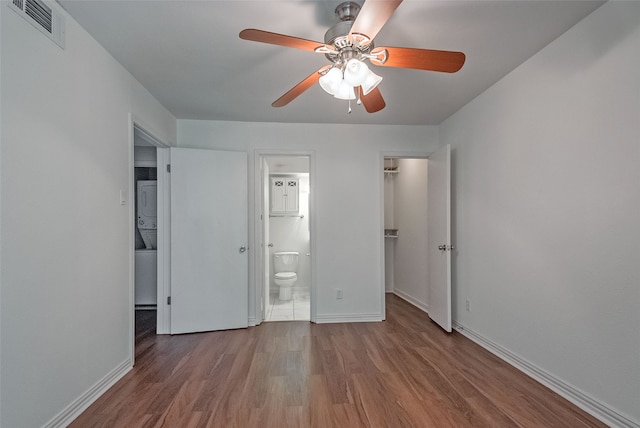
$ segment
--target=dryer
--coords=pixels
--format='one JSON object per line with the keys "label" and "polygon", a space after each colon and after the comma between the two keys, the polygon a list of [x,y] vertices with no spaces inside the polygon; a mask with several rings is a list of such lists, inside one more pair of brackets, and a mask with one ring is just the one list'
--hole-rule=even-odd
{"label": "dryer", "polygon": [[157,249],[157,180],[139,180],[137,183],[137,227],[141,235],[147,249]]}

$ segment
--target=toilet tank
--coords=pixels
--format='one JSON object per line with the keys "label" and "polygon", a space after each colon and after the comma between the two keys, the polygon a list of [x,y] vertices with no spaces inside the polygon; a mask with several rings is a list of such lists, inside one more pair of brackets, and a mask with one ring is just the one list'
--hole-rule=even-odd
{"label": "toilet tank", "polygon": [[286,272],[297,272],[299,252],[273,252],[274,267],[275,273]]}

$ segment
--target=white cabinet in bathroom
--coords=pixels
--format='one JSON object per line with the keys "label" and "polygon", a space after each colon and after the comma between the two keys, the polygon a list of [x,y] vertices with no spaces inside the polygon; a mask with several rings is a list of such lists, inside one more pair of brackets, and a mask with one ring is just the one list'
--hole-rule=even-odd
{"label": "white cabinet in bathroom", "polygon": [[298,214],[299,210],[299,182],[298,178],[292,177],[279,177],[271,177],[271,214],[281,215],[292,214]]}

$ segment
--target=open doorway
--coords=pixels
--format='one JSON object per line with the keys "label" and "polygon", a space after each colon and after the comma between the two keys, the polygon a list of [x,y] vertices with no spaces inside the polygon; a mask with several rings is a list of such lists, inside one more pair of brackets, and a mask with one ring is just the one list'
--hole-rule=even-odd
{"label": "open doorway", "polygon": [[427,313],[429,317],[446,331],[451,333],[451,254],[454,249],[451,240],[451,155],[450,146],[445,145],[426,157],[395,157],[385,156],[382,160],[384,172],[384,204],[383,213],[385,234],[383,247],[385,280],[385,292],[392,292]]}
{"label": "open doorway", "polygon": [[133,252],[134,274],[133,281],[134,347],[149,337],[162,332],[163,328],[164,308],[160,301],[164,284],[164,260],[163,249],[164,217],[162,211],[162,205],[165,183],[159,165],[164,165],[163,161],[167,145],[163,143],[136,123],[133,123],[133,162],[131,210],[133,218]]}
{"label": "open doorway", "polygon": [[135,325],[135,342],[138,343],[147,336],[156,334],[157,320],[157,273],[158,267],[157,242],[157,148],[150,140],[148,134],[135,125],[134,130],[134,198],[133,196],[135,225],[134,232],[135,270],[134,293]]}
{"label": "open doorway", "polygon": [[263,246],[261,255],[263,295],[263,321],[311,321],[311,282],[312,274],[310,211],[310,157],[294,155],[264,155],[259,157],[262,176],[261,198],[262,238]]}
{"label": "open doorway", "polygon": [[428,311],[429,285],[428,280],[428,207],[427,203],[428,179],[428,158],[408,158],[384,157],[384,222],[385,234],[384,243],[385,265],[385,292],[395,294],[426,312]]}

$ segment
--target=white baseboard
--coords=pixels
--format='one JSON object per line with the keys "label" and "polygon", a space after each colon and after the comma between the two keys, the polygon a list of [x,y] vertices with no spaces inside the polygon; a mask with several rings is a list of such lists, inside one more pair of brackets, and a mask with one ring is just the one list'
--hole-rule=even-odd
{"label": "white baseboard", "polygon": [[131,359],[127,359],[120,364],[104,377],[75,400],[42,427],[45,428],[62,428],[66,427],[94,402],[119,380],[132,369]]}
{"label": "white baseboard", "polygon": [[378,313],[374,314],[332,314],[316,315],[315,319],[315,323],[319,324],[330,323],[340,323],[363,322],[381,322],[384,318]]}
{"label": "white baseboard", "polygon": [[458,332],[498,357],[526,374],[555,392],[580,408],[611,427],[630,428],[640,428],[640,424],[631,420],[609,407],[586,394],[582,391],[570,385],[548,372],[538,367],[526,360],[459,323],[453,320],[453,328]]}
{"label": "white baseboard", "polygon": [[428,305],[423,302],[400,290],[396,288],[396,289],[393,290],[393,294],[394,294],[404,300],[426,313],[428,313]]}

